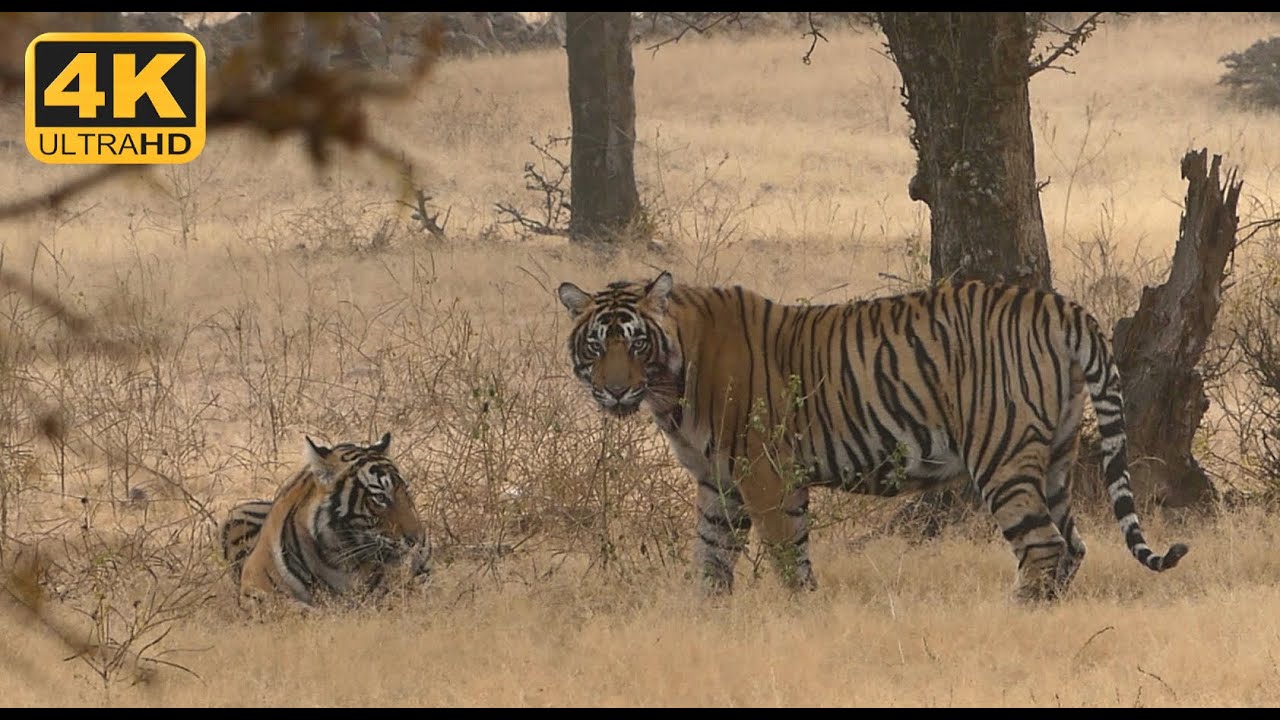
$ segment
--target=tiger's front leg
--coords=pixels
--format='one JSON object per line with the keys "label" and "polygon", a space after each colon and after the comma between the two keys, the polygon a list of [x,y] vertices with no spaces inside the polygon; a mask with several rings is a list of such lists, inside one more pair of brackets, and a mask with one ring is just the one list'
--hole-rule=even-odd
{"label": "tiger's front leg", "polygon": [[694,558],[695,567],[700,573],[700,579],[703,590],[711,594],[724,594],[732,592],[735,566],[746,544],[753,523],[745,507],[741,493],[731,482],[717,482],[709,471],[697,476],[698,486],[696,504],[698,514]]}
{"label": "tiger's front leg", "polygon": [[237,604],[242,613],[249,618],[258,622],[266,622],[290,614],[294,614],[304,617],[310,617],[317,614],[317,608],[309,603],[296,598],[291,593],[272,593],[253,586],[244,586],[237,597]]}

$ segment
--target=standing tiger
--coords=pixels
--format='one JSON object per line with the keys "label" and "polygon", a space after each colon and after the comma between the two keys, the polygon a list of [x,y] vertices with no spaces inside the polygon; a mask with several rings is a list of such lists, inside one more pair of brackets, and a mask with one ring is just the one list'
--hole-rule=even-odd
{"label": "standing tiger", "polygon": [[391,438],[389,432],[371,447],[342,442],[332,447],[318,446],[307,436],[304,451],[305,465],[281,486],[273,500],[252,500],[233,507],[219,529],[223,552],[244,597],[262,599],[273,593],[283,593],[306,606],[314,606],[321,595],[344,595],[351,592],[382,591],[386,570],[409,557],[413,575],[429,575],[431,548],[408,487],[395,463],[386,455]]}
{"label": "standing tiger", "polygon": [[557,294],[574,319],[567,344],[574,372],[602,410],[627,417],[645,403],[679,461],[697,481],[697,536],[694,558],[706,590],[731,592],[736,561],[753,526],[789,586],[816,588],[807,548],[809,487],[822,486],[886,497],[972,480],[1017,558],[1017,597],[1052,600],[1067,588],[1087,551],[1072,517],[1069,468],[1075,458],[1086,383],[1098,418],[1104,453],[1103,469],[1115,515],[1132,555],[1144,566],[1157,572],[1173,568],[1189,549],[1182,543],[1157,556],[1144,541],[1129,484],[1120,377],[1096,318],[1060,295],[1016,286],[964,282],[896,296],[833,305],[786,305],[741,288],[674,286],[672,275],[665,271],[647,283],[616,281],[593,295],[566,281]]}

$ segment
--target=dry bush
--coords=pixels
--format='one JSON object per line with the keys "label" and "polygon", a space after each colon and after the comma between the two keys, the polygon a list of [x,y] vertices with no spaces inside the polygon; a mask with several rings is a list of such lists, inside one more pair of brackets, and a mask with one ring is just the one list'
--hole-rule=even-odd
{"label": "dry bush", "polygon": [[1225,501],[1232,505],[1254,502],[1274,511],[1280,498],[1280,281],[1280,244],[1280,208],[1271,200],[1254,197],[1242,219],[1241,246],[1229,293],[1232,303],[1223,305],[1228,311],[1215,329],[1217,348],[1207,361],[1222,369],[1211,388],[1213,400],[1223,408],[1219,431],[1228,440],[1225,447],[1205,448],[1225,470],[1220,481],[1226,489]]}

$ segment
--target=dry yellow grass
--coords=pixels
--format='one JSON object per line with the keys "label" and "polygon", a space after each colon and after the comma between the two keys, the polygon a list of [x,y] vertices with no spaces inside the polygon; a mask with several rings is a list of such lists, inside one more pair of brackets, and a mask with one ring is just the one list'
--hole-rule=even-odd
{"label": "dry yellow grass", "polygon": [[149,686],[100,688],[83,669],[59,662],[59,654],[36,632],[4,625],[16,653],[39,671],[40,681],[12,675],[2,688],[8,705],[146,704],[181,705],[750,706],[1096,706],[1275,705],[1280,627],[1270,609],[1280,600],[1274,581],[1280,566],[1270,549],[1280,538],[1269,519],[1243,516],[1191,537],[1194,554],[1178,572],[1158,577],[1140,570],[1122,548],[1113,527],[1088,527],[1092,553],[1071,599],[1052,609],[1028,609],[1008,603],[1009,560],[1002,542],[944,541],[925,550],[888,539],[873,541],[856,554],[827,542],[814,547],[826,584],[814,594],[791,599],[771,580],[745,581],[739,593],[723,602],[705,605],[677,578],[652,574],[626,582],[568,574],[527,586],[514,583],[460,597],[450,582],[381,613],[333,614],[310,620],[286,619],[262,626],[209,610],[184,623],[177,647],[196,651],[177,655],[200,671],[202,682],[178,673],[161,673]]}
{"label": "dry yellow grass", "polygon": [[[798,600],[739,565],[740,593],[720,603],[699,602],[686,582],[692,488],[645,421],[605,422],[570,381],[562,349],[568,319],[550,289],[566,278],[586,287],[668,266],[679,279],[745,283],[778,298],[843,299],[885,292],[919,279],[918,249],[927,248],[928,213],[905,196],[914,163],[893,69],[874,34],[833,33],[808,67],[798,60],[808,44],[792,36],[680,42],[653,55],[637,47],[638,173],[667,243],[667,255],[628,249],[609,261],[551,239],[521,239],[496,222],[495,201],[531,207],[520,168],[537,157],[527,140],[568,133],[564,54],[555,51],[445,63],[411,103],[387,106],[376,132],[408,150],[436,204],[452,207],[447,246],[429,240],[398,205],[396,177],[362,157],[344,157],[317,177],[296,145],[216,135],[196,163],[155,173],[156,184],[111,184],[56,211],[4,224],[4,267],[28,273],[143,352],[123,364],[65,352],[53,328],[15,296],[0,297],[0,329],[10,350],[4,368],[6,536],[40,544],[56,564],[47,578],[54,614],[84,629],[94,608],[136,620],[183,568],[208,602],[159,601],[174,614],[151,631],[171,630],[146,656],[180,663],[200,677],[161,664],[99,675],[31,624],[0,613],[0,696],[10,705],[1262,705],[1278,703],[1275,532],[1266,517],[1249,514],[1182,526],[1149,514],[1145,521],[1155,545],[1187,539],[1193,552],[1175,572],[1155,577],[1126,556],[1114,522],[1088,522],[1089,556],[1070,599],[1048,610],[1011,605],[1012,556],[984,524],[927,546],[868,536],[886,504],[820,495],[814,557],[822,589]],[[1069,64],[1075,75],[1047,72],[1032,80],[1033,119],[1056,282],[1112,318],[1136,304],[1140,277],[1103,294],[1098,259],[1073,260],[1073,251],[1101,236],[1124,261],[1155,257],[1158,274],[1177,234],[1183,151],[1205,145],[1242,169],[1246,196],[1266,203],[1278,195],[1280,116],[1232,110],[1216,85],[1220,56],[1280,30],[1270,16],[1195,16],[1106,25]],[[328,441],[372,439],[388,429],[445,560],[433,585],[396,598],[391,607],[256,624],[238,617],[204,525],[183,522],[195,501],[217,515],[242,498],[268,496],[299,458],[303,432]],[[0,195],[21,196],[77,174],[33,161],[19,143],[8,152]],[[25,401],[66,406],[68,445],[33,442]],[[460,550],[477,543],[518,545],[509,557],[487,563]],[[6,111],[0,136],[21,139],[21,115]]]}

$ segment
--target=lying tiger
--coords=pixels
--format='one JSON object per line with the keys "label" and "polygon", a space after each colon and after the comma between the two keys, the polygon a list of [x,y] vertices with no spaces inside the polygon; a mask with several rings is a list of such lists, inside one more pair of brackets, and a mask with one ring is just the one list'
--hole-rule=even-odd
{"label": "lying tiger", "polygon": [[391,438],[388,432],[373,446],[343,443],[327,448],[306,438],[303,467],[281,486],[273,500],[254,500],[234,506],[219,527],[222,549],[240,589],[241,598],[263,599],[281,594],[307,607],[316,606],[323,595],[329,597],[385,593],[386,571],[408,559],[413,577],[428,576],[431,570],[431,546],[407,484],[394,461],[387,454]]}

